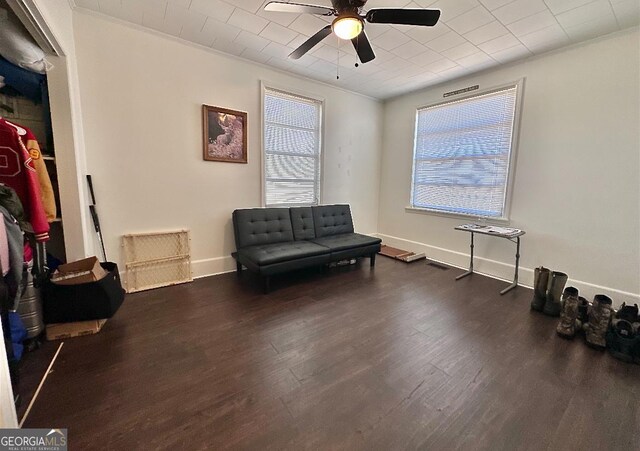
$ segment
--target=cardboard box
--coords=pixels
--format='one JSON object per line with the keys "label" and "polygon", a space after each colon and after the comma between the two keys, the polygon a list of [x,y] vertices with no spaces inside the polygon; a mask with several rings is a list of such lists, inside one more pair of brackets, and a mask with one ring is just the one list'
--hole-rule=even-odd
{"label": "cardboard box", "polygon": [[97,257],[94,256],[66,264],[60,265],[53,274],[51,279],[53,283],[60,285],[75,285],[99,281],[109,273],[103,269]]}
{"label": "cardboard box", "polygon": [[46,339],[50,341],[75,337],[97,334],[106,322],[106,318],[99,320],[85,321],[79,322],[50,324],[46,326]]}

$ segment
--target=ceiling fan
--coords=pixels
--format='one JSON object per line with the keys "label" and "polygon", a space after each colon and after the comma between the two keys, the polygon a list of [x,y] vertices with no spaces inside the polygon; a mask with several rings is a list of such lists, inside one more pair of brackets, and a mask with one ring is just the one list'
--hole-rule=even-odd
{"label": "ceiling fan", "polygon": [[300,58],[333,32],[341,39],[351,41],[361,62],[366,63],[374,59],[375,55],[364,30],[364,23],[411,25],[426,26],[435,26],[440,16],[440,10],[434,9],[372,9],[363,14],[363,8],[368,0],[331,0],[332,7],[273,1],[266,4],[263,10],[273,12],[286,12],[300,14],[304,13],[325,16],[336,16],[332,24],[325,27],[312,36],[289,55],[289,58],[296,59]]}

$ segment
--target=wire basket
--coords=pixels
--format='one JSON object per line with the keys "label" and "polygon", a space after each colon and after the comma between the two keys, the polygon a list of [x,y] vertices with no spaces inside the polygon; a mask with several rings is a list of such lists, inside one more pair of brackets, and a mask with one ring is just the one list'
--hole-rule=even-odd
{"label": "wire basket", "polygon": [[135,292],[192,281],[189,231],[185,230],[178,231],[146,233],[142,234],[129,234],[123,236],[123,249],[126,267],[126,275],[125,284],[128,293]]}

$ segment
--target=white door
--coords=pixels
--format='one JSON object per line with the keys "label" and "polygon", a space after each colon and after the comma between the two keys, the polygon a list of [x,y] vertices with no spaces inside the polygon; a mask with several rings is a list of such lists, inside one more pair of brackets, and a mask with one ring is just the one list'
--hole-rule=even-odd
{"label": "white door", "polygon": [[17,428],[18,426],[16,413],[14,403],[11,383],[8,362],[5,350],[4,339],[4,335],[2,332],[2,326],[0,323],[0,428]]}

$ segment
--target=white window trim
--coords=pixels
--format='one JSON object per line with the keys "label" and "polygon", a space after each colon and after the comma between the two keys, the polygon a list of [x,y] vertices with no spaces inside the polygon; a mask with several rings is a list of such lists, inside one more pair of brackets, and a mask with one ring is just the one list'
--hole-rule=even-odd
{"label": "white window trim", "polygon": [[[306,98],[320,103],[320,113],[319,117],[320,123],[320,129],[318,134],[319,144],[319,168],[320,174],[318,180],[319,185],[318,194],[318,205],[321,205],[323,201],[324,181],[324,161],[325,105],[325,99],[319,95],[294,89],[264,80],[261,80],[260,99],[260,119],[261,128],[260,132],[261,152],[260,156],[261,162],[261,206],[266,208],[266,165],[264,135],[265,129],[264,101],[267,89],[283,92],[282,93]],[[284,207],[307,206],[287,204],[285,205],[271,205],[270,207]]]}
{"label": "white window trim", "polygon": [[[475,219],[484,222],[510,223],[510,219],[511,207],[516,164],[517,160],[521,116],[522,110],[521,106],[524,87],[524,77],[515,81],[496,86],[479,91],[475,91],[451,98],[426,105],[418,106],[416,111],[413,134],[414,138],[412,153],[411,178],[409,205],[405,207],[405,211],[412,213],[418,213],[453,218]],[[455,101],[461,101],[503,90],[516,86],[516,93],[515,106],[511,142],[511,149],[509,157],[509,165],[503,216],[501,217],[487,217],[462,213],[445,211],[413,206],[415,167],[415,157],[418,119],[420,110],[446,104]]]}

